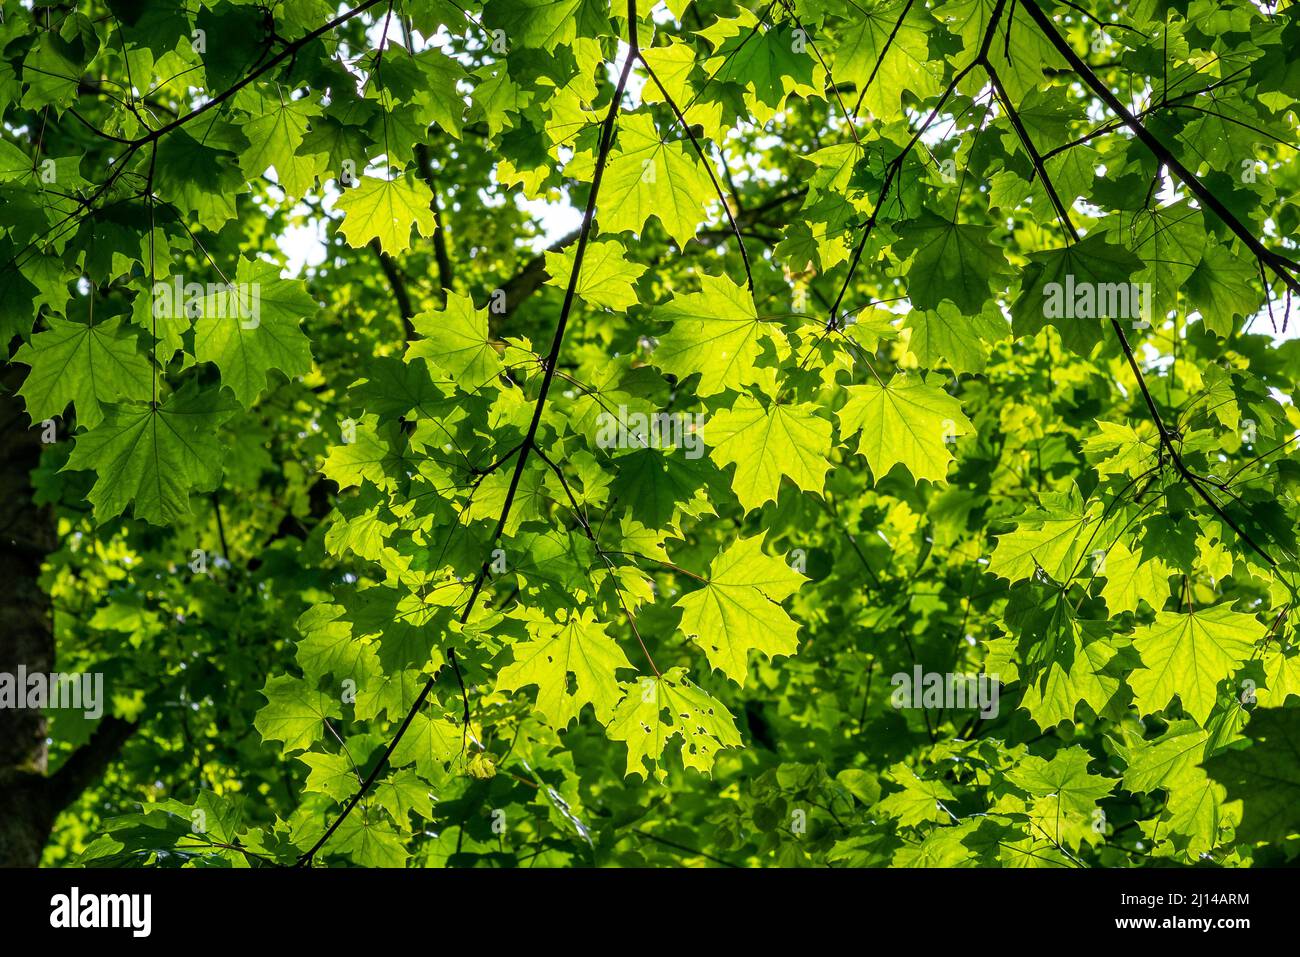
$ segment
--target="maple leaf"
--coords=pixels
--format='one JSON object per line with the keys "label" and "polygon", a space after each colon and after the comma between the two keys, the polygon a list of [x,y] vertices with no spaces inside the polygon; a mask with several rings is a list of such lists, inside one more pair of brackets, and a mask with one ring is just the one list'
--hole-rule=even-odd
{"label": "maple leaf", "polygon": [[669,526],[679,512],[696,516],[713,511],[709,496],[713,477],[706,461],[689,459],[677,452],[666,454],[654,449],[633,450],[619,459],[620,466],[610,492],[620,500],[628,503],[633,516],[651,527],[658,528]]}
{"label": "maple leaf", "polygon": [[1033,578],[1039,568],[1053,580],[1064,582],[1072,579],[1083,561],[1082,554],[1089,538],[1085,533],[1090,521],[1087,508],[1073,487],[1067,494],[1051,493],[1042,497],[1043,507],[1023,515],[1014,531],[998,536],[996,547],[990,559],[989,570],[1011,581]]}
{"label": "maple leaf", "polygon": [[857,450],[865,456],[877,480],[883,479],[895,464],[902,464],[916,480],[945,481],[949,462],[953,457],[948,445],[953,439],[974,429],[963,413],[960,402],[939,388],[925,383],[920,377],[899,374],[886,383],[869,383],[847,387],[848,400],[838,413],[843,437],[859,433]]}
{"label": "maple leaf", "polygon": [[1244,736],[1250,743],[1248,747],[1234,747],[1211,757],[1202,764],[1210,778],[1224,787],[1229,798],[1242,803],[1242,817],[1236,833],[1246,842],[1268,842],[1284,840],[1294,834],[1300,825],[1300,802],[1300,776],[1295,759],[1300,743],[1300,709],[1263,708],[1253,711]]}
{"label": "maple leaf", "polygon": [[609,738],[627,744],[627,774],[646,777],[647,760],[658,778],[663,781],[667,774],[660,761],[667,746],[673,738],[680,738],[682,764],[708,774],[719,750],[740,746],[741,741],[732,714],[718,701],[689,680],[684,667],[675,667],[657,676],[622,685],[625,695],[607,727]]}
{"label": "maple leaf", "polygon": [[380,426],[378,417],[367,416],[355,425],[354,441],[339,444],[332,447],[322,467],[322,472],[342,488],[348,488],[368,481],[382,488],[394,485],[407,464],[405,439],[398,427],[391,423]]}
{"label": "maple leaf", "polygon": [[[624,244],[613,240],[601,240],[588,245],[583,261],[576,293],[589,303],[621,311],[637,304],[638,300],[634,287],[637,280],[646,270],[645,266],[627,261]],[[573,268],[576,249],[567,249],[560,253],[547,251],[545,255],[546,267],[550,276],[549,283],[563,288],[567,286]]]}
{"label": "maple leaf", "polygon": [[514,646],[514,661],[497,674],[496,690],[514,691],[531,684],[537,687],[537,708],[555,728],[565,729],[588,703],[592,705],[597,721],[608,723],[621,697],[616,676],[617,670],[633,668],[624,653],[589,609],[583,609],[558,622],[551,622],[544,619],[529,621],[532,640]]}
{"label": "maple leaf", "polygon": [[340,850],[347,852],[357,864],[364,867],[395,868],[404,867],[409,856],[401,836],[386,823],[370,821],[359,816],[350,819],[340,826],[338,837]]}
{"label": "maple leaf", "polygon": [[1140,627],[1134,635],[1134,646],[1142,659],[1143,667],[1130,673],[1129,680],[1141,713],[1148,714],[1164,709],[1176,694],[1187,714],[1204,724],[1217,700],[1217,685],[1231,676],[1249,659],[1255,644],[1264,636],[1264,628],[1254,616],[1231,611],[1225,604],[1185,613],[1160,611],[1153,623]]}
{"label": "maple leaf", "polygon": [[559,45],[572,42],[579,32],[587,33],[607,28],[609,8],[608,0],[489,0],[485,7],[485,15],[488,22],[505,30],[508,36],[527,46],[539,47],[549,51]]}
{"label": "maple leaf", "polygon": [[650,216],[656,216],[670,236],[682,247],[694,236],[704,219],[703,208],[716,197],[710,179],[681,142],[663,140],[649,114],[628,114],[621,122],[617,149],[612,152],[602,185],[598,214],[602,231],[641,233]]}
{"label": "maple leaf", "polygon": [[1117,543],[1106,556],[1102,572],[1107,580],[1101,592],[1112,615],[1125,611],[1137,611],[1141,600],[1153,609],[1160,611],[1169,595],[1169,578],[1174,571],[1159,558],[1144,559],[1140,552],[1131,552],[1122,544]]}
{"label": "maple leaf", "polygon": [[269,677],[261,693],[267,698],[267,704],[256,714],[254,725],[264,740],[281,740],[285,754],[306,749],[326,734],[324,723],[331,718],[339,718],[341,714],[339,702],[332,697],[311,687],[307,681],[283,675]]}
{"label": "maple leaf", "polygon": [[370,646],[356,639],[349,623],[341,618],[344,609],[336,605],[320,604],[308,609],[295,623],[302,637],[297,644],[296,659],[308,679],[315,680],[328,676],[339,681],[350,679],[361,685],[378,670],[375,652]]}
{"label": "maple leaf", "polygon": [[432,818],[433,808],[429,786],[421,780],[415,772],[408,769],[393,774],[389,779],[379,784],[375,790],[375,801],[387,810],[392,818],[400,824],[404,824],[412,811],[421,819],[428,820]]}
{"label": "maple leaf", "polygon": [[1030,817],[1040,832],[1058,844],[1063,841],[1076,845],[1086,839],[1097,839],[1093,825],[1093,814],[1099,800],[1110,794],[1119,782],[1088,772],[1087,767],[1092,758],[1085,749],[1076,745],[1059,751],[1049,759],[1032,755],[1025,758],[1007,776],[1010,781],[1027,791],[1032,797]]}
{"label": "maple leaf", "polygon": [[[1082,316],[1077,313],[1076,304],[1070,297],[1074,289],[1095,291],[1104,288],[1126,288],[1131,276],[1142,268],[1142,262],[1131,250],[1112,244],[1102,233],[1095,233],[1068,247],[1033,253],[1023,281],[1021,294],[1012,306],[1013,327],[1017,335],[1032,335],[1050,323],[1057,329],[1066,345],[1081,355],[1088,355],[1104,335],[1103,319],[1124,319],[1130,327],[1133,321],[1151,321],[1130,308],[1132,315],[1101,316],[1102,309],[1096,305]],[[1052,308],[1058,299],[1063,309]]]}
{"label": "maple leaf", "polygon": [[795,24],[786,22],[763,29],[753,11],[741,7],[736,18],[720,18],[700,33],[714,46],[713,57],[706,62],[705,69],[716,81],[736,83],[746,89],[745,102],[760,122],[765,122],[781,108],[790,94],[815,95],[824,83],[825,70],[806,42],[801,42]]}
{"label": "maple leaf", "polygon": [[346,801],[355,785],[356,779],[350,762],[345,754],[306,752],[297,757],[310,768],[307,786],[316,791],[326,794],[338,801]]}
{"label": "maple leaf", "polygon": [[798,646],[798,626],[779,604],[795,592],[805,579],[782,561],[763,552],[764,535],[739,539],[714,559],[703,587],[683,596],[674,604],[682,610],[681,630],[703,648],[710,664],[743,686],[748,672],[748,653],[755,649],[766,657],[794,654]]}
{"label": "maple leaf", "polygon": [[721,466],[736,465],[732,488],[745,510],[750,511],[776,499],[782,477],[788,477],[798,488],[820,493],[829,463],[827,459],[831,443],[831,424],[816,414],[816,407],[809,405],[774,405],[767,407],[751,396],[741,396],[732,408],[718,412],[707,423],[704,433],[712,458]]}
{"label": "maple leaf", "polygon": [[944,301],[933,311],[915,311],[909,314],[903,325],[908,332],[907,347],[923,368],[935,368],[941,360],[946,361],[955,373],[980,372],[985,368],[990,344],[1006,338],[1009,333],[1006,321],[998,314],[985,311],[975,316],[966,316],[949,301]]}
{"label": "maple leaf", "polygon": [[50,318],[47,329],[20,346],[12,360],[29,365],[31,369],[19,391],[26,401],[28,414],[34,422],[62,414],[70,402],[74,406],[79,424],[94,429],[103,419],[103,405],[123,398],[144,399],[149,397],[152,369],[146,358],[139,354],[134,337],[121,328],[122,320],[117,317],[94,325]]}
{"label": "maple leaf", "polygon": [[223,384],[229,386],[243,407],[249,408],[266,387],[268,373],[275,369],[288,376],[304,375],[311,371],[310,341],[299,327],[299,321],[314,312],[317,307],[300,281],[280,279],[278,268],[272,264],[241,259],[233,286],[222,287],[202,300],[194,324],[195,358],[214,363],[221,371]]}
{"label": "maple leaf", "polygon": [[418,712],[413,716],[410,728],[393,752],[391,759],[393,766],[399,768],[413,764],[417,773],[426,780],[437,781],[441,779],[446,765],[462,753],[466,739],[465,733],[452,719],[444,715]]}
{"label": "maple leaf", "polygon": [[659,368],[682,379],[701,373],[695,392],[703,397],[729,389],[737,389],[760,379],[756,361],[765,346],[778,333],[759,317],[751,294],[726,276],[702,275],[700,292],[677,295],[666,304],[656,307],[655,318],[673,323],[671,329],[661,337],[650,360]]}
{"label": "maple leaf", "polygon": [[420,338],[408,346],[406,356],[408,362],[417,358],[426,359],[447,374],[463,392],[472,392],[496,378],[503,371],[500,359],[488,336],[488,322],[485,310],[476,310],[469,296],[449,294],[444,308],[423,313],[415,317],[412,324]]}
{"label": "maple leaf", "polygon": [[1119,746],[1120,753],[1127,762],[1123,783],[1126,789],[1136,792],[1150,792],[1160,789],[1166,793],[1167,823],[1161,822],[1165,832],[1177,835],[1186,842],[1187,854],[1196,856],[1206,853],[1220,843],[1220,827],[1234,817],[1226,807],[1228,794],[1222,784],[1210,777],[1201,765],[1210,744],[1210,735],[1192,720],[1173,721],[1159,738]]}
{"label": "maple leaf", "polygon": [[1040,727],[1049,728],[1074,717],[1077,705],[1085,702],[1094,714],[1101,714],[1119,690],[1121,680],[1105,672],[1116,653],[1104,622],[1076,619],[1065,600],[1058,598],[1051,615],[1040,633],[1034,628],[1021,637],[1023,667],[1021,677],[1026,683],[1023,704]]}
{"label": "maple leaf", "polygon": [[241,169],[250,177],[258,176],[273,168],[278,182],[290,196],[303,196],[324,169],[321,153],[300,154],[311,121],[319,114],[319,107],[309,100],[286,100],[278,98],[266,105],[266,111],[251,117],[241,128],[250,145],[239,156]]}
{"label": "maple leaf", "polygon": [[903,826],[915,826],[929,822],[945,822],[951,819],[948,811],[944,809],[943,803],[956,799],[951,789],[941,781],[920,779],[911,768],[895,767],[892,771],[895,782],[902,786],[902,790],[889,794],[877,803],[876,807],[883,813],[898,820]]}
{"label": "maple leaf", "polygon": [[345,215],[338,228],[349,244],[359,248],[377,239],[382,250],[390,254],[399,254],[409,247],[412,225],[424,236],[431,237],[436,227],[434,215],[430,206],[433,198],[428,186],[405,175],[391,180],[363,176],[357,185],[345,191],[335,205]]}
{"label": "maple leaf", "polygon": [[832,49],[833,72],[841,82],[852,83],[862,92],[862,103],[875,115],[886,118],[897,111],[903,93],[908,91],[922,101],[940,93],[939,78],[942,74],[942,64],[930,58],[928,26],[920,16],[910,14],[905,0],[891,0],[863,8],[860,16],[848,19],[834,31],[837,39]]}
{"label": "maple leaf", "polygon": [[923,216],[899,225],[897,230],[901,238],[894,250],[901,256],[910,256],[908,294],[915,308],[934,310],[946,299],[968,314],[978,314],[991,297],[990,282],[1010,272],[1005,257],[999,247],[991,241],[991,228],[955,222],[927,211]]}
{"label": "maple leaf", "polygon": [[211,491],[219,483],[224,450],[214,429],[234,412],[231,407],[194,391],[175,394],[160,406],[105,405],[105,419],[97,427],[79,436],[64,469],[96,472],[96,480],[88,496],[98,520],[104,521],[130,509],[134,516],[154,524],[163,524],[190,515],[190,491]]}

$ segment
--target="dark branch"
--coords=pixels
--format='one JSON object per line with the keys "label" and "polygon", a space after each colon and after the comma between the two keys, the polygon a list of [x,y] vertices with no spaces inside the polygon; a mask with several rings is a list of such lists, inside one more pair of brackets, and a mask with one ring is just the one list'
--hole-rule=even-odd
{"label": "dark branch", "polygon": [[446,291],[453,289],[454,275],[447,248],[445,231],[442,220],[438,195],[438,189],[431,156],[425,144],[416,144],[415,151],[418,171],[425,180],[431,191],[433,198],[430,205],[435,218],[435,229],[433,239],[435,258],[438,268],[440,287],[443,291],[442,298],[445,303]]}
{"label": "dark branch", "polygon": [[1035,0],[1027,0],[1022,5],[1047,39],[1057,50],[1081,79],[1134,134],[1160,162],[1188,188],[1202,205],[1213,212],[1241,241],[1264,264],[1294,293],[1300,293],[1300,281],[1288,271],[1288,262],[1268,249],[1240,219],[1174,155],[1170,149],[1138,120],[1056,30],[1049,16],[1040,8]]}
{"label": "dark branch", "polygon": [[70,806],[87,787],[99,780],[108,766],[117,756],[125,742],[137,731],[138,725],[110,715],[104,718],[88,742],[72,754],[57,772],[44,781],[44,795],[51,817]]}
{"label": "dark branch", "polygon": [[[1234,519],[1229,516],[1184,463],[1160,414],[1122,326],[1117,318],[1110,318],[1111,325],[1141,392],[1151,420],[1157,429],[1161,443],[1179,475],[1233,532],[1271,567],[1276,568],[1277,564]],[[995,87],[1021,142],[1071,241],[1078,242],[1080,238],[1067,209],[1049,177],[1044,161],[1033,144],[996,71],[985,57],[983,65]]]}
{"label": "dark branch", "polygon": [[415,332],[412,320],[415,314],[405,277],[393,257],[383,250],[377,239],[368,244],[375,254],[396,300],[406,340],[414,338]]}
{"label": "dark branch", "polygon": [[[504,533],[530,452],[535,450],[538,431],[574,301],[583,260],[593,224],[597,200],[613,138],[614,129],[633,61],[638,55],[636,0],[628,0],[628,54],[612,96],[597,155],[592,185],[587,201],[565,297],[545,365],[545,370],[529,427],[520,448],[514,472],[494,531],[485,548],[489,553]],[[387,766],[391,756],[432,691],[437,675],[427,681],[377,763],[339,814],[317,841],[297,862],[301,866],[309,863],[360,801]],[[463,624],[468,621],[488,576],[491,560],[489,554],[484,559],[459,620]],[[448,659],[453,665],[465,699],[465,728],[469,722],[468,700],[455,658],[455,647],[448,649]]]}

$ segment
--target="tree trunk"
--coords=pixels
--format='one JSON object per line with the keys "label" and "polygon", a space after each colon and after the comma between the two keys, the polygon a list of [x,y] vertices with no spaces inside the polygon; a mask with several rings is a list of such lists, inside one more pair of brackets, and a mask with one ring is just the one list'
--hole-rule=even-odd
{"label": "tree trunk", "polygon": [[[56,545],[56,530],[51,508],[35,506],[30,474],[39,462],[41,447],[39,423],[29,423],[22,400],[14,394],[23,371],[11,366],[0,380],[0,426],[5,452],[0,458],[0,673],[15,674],[20,663],[30,672],[51,672],[54,664],[54,643],[48,598],[38,582],[42,563]],[[44,794],[47,756],[45,718],[39,710],[0,708],[0,866],[36,866],[54,820]]]}

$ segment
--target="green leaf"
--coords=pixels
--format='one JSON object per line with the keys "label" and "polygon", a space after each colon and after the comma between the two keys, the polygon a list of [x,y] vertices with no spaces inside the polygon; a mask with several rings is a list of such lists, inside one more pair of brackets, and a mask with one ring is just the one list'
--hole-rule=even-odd
{"label": "green leaf", "polygon": [[[1032,253],[1019,296],[1012,307],[1014,332],[1019,336],[1035,334],[1048,324],[1056,327],[1066,345],[1080,355],[1088,355],[1104,336],[1103,319],[1124,320],[1125,327],[1132,329],[1135,323],[1151,323],[1155,318],[1141,315],[1132,302],[1130,279],[1144,264],[1132,251],[1111,243],[1099,232],[1065,248]],[[1112,301],[1116,307],[1127,302],[1127,308],[1107,308],[1103,300]],[[1112,290],[1116,295],[1108,297],[1101,294]]]}
{"label": "green leaf", "polygon": [[779,604],[800,588],[804,578],[782,561],[763,552],[764,535],[758,535],[737,540],[714,559],[703,587],[681,597],[674,605],[682,610],[681,630],[703,648],[710,664],[743,686],[747,678],[749,652],[754,649],[764,656],[793,655],[798,649],[798,625]]}
{"label": "green leaf", "polygon": [[380,427],[377,417],[367,416],[355,425],[355,438],[332,447],[322,467],[322,472],[342,489],[353,487],[367,480],[383,489],[396,484],[398,477],[404,474],[409,462],[404,456],[405,446],[404,437],[395,423]]}
{"label": "green leaf", "polygon": [[877,481],[883,479],[895,464],[902,464],[916,480],[946,481],[948,466],[953,457],[949,445],[958,436],[971,432],[973,427],[962,411],[960,402],[941,389],[927,384],[918,376],[899,374],[886,383],[874,382],[847,387],[848,401],[837,413],[843,438],[859,433],[857,451],[865,456]]}
{"label": "green leaf", "polygon": [[242,406],[249,408],[266,388],[268,374],[275,369],[290,377],[310,373],[312,366],[309,341],[299,327],[299,321],[315,312],[316,306],[300,281],[279,278],[279,268],[269,263],[240,260],[234,285],[222,287],[202,300],[199,314],[194,323],[196,360],[214,363],[220,369],[223,384],[230,387]]}
{"label": "green leaf", "polygon": [[625,115],[620,123],[617,147],[612,151],[602,184],[597,213],[601,230],[605,232],[631,232],[639,235],[650,216],[656,216],[670,236],[682,247],[693,237],[704,219],[703,207],[717,197],[708,176],[681,141],[664,141],[649,114]]}
{"label": "green leaf", "polygon": [[825,79],[824,70],[806,38],[792,22],[775,23],[765,28],[753,12],[742,7],[735,19],[720,18],[700,33],[714,46],[713,57],[705,63],[705,71],[718,82],[738,84],[746,90],[745,102],[760,123],[764,123],[782,107],[790,93],[806,96],[821,94]]}
{"label": "green leaf", "polygon": [[94,429],[103,419],[102,405],[124,398],[139,400],[148,399],[151,386],[151,365],[139,352],[135,337],[122,328],[122,319],[115,318],[92,325],[50,317],[47,321],[47,330],[36,335],[14,354],[13,360],[32,367],[19,391],[26,401],[28,414],[34,423],[63,413],[70,402],[74,405],[78,424]]}
{"label": "green leaf", "polygon": [[1119,691],[1120,680],[1104,672],[1116,654],[1104,622],[1080,620],[1070,611],[1068,604],[1059,598],[1043,635],[1026,635],[1031,641],[1022,641],[1024,665],[1021,676],[1026,685],[1022,703],[1039,726],[1046,729],[1074,719],[1077,705],[1085,702],[1094,714],[1100,715]]}
{"label": "green leaf", "polygon": [[910,768],[900,767],[893,770],[895,782],[902,785],[902,790],[889,794],[875,805],[883,814],[896,819],[903,826],[915,827],[925,823],[947,822],[951,820],[950,813],[944,807],[944,803],[956,800],[953,792],[942,781],[921,779]]}
{"label": "green leaf", "polygon": [[266,112],[256,115],[243,125],[242,130],[250,145],[240,155],[240,167],[250,179],[274,168],[277,181],[290,196],[301,197],[311,188],[316,178],[324,169],[323,154],[315,153],[305,155],[300,153],[310,123],[320,110],[311,100],[288,100],[279,98],[264,105]]}
{"label": "green leaf", "polygon": [[22,74],[27,89],[22,99],[23,106],[34,111],[51,104],[61,111],[72,105],[77,96],[78,79],[82,72],[80,58],[72,47],[56,32],[46,29],[39,32],[39,37],[24,60]]}
{"label": "green leaf", "polygon": [[297,644],[296,660],[309,680],[316,681],[328,677],[336,684],[349,679],[364,686],[366,677],[378,671],[375,653],[369,646],[355,639],[348,621],[339,619],[345,609],[335,605],[320,604],[311,607],[298,618],[296,626],[302,637]]}
{"label": "green leaf", "polygon": [[489,0],[484,9],[485,20],[491,27],[503,29],[511,42],[552,51],[559,45],[571,43],[580,32],[585,33],[608,30],[609,3],[605,0]]}
{"label": "green leaf", "polygon": [[1141,600],[1154,610],[1160,611],[1169,595],[1169,578],[1174,571],[1159,558],[1143,559],[1139,552],[1130,552],[1123,544],[1116,544],[1106,556],[1101,572],[1107,579],[1101,593],[1112,616],[1124,611],[1137,611]]}
{"label": "green leaf", "polygon": [[397,769],[413,763],[418,774],[424,779],[435,782],[441,779],[445,766],[463,752],[466,739],[462,729],[448,717],[417,712],[413,717],[409,728],[391,757],[391,762]]}
{"label": "green leaf", "polygon": [[224,448],[214,429],[234,411],[230,406],[197,393],[178,393],[158,407],[105,406],[105,420],[94,429],[79,436],[64,469],[94,471],[97,477],[88,497],[93,506],[96,519],[101,522],[121,514],[130,506],[133,516],[153,524],[169,523],[190,514],[190,491],[212,491],[219,483]]}
{"label": "green leaf", "polygon": [[764,348],[776,335],[775,327],[760,319],[751,294],[726,276],[701,275],[701,292],[676,295],[670,302],[655,308],[655,318],[673,323],[671,329],[662,336],[651,357],[652,364],[683,381],[698,372],[701,378],[694,391],[703,397],[761,381],[757,360]]}
{"label": "green leaf", "polygon": [[1152,624],[1140,627],[1134,635],[1134,646],[1142,658],[1143,667],[1131,673],[1129,678],[1140,713],[1150,714],[1164,709],[1176,694],[1187,714],[1204,725],[1216,701],[1218,683],[1233,676],[1250,657],[1255,644],[1264,637],[1265,627],[1252,615],[1233,612],[1225,604],[1185,613],[1160,612]]}
{"label": "green leaf", "polygon": [[1210,777],[1224,786],[1229,797],[1242,803],[1242,817],[1237,829],[1238,838],[1248,842],[1271,842],[1285,840],[1300,831],[1300,770],[1295,757],[1300,746],[1300,709],[1267,708],[1254,710],[1245,731],[1250,746],[1226,750],[1208,759],[1203,766]]}
{"label": "green leaf", "polygon": [[1058,843],[1074,834],[1090,833],[1097,802],[1111,793],[1119,782],[1090,772],[1086,769],[1092,758],[1085,749],[1076,745],[1059,750],[1050,760],[1037,756],[1027,756],[1007,775],[1010,780],[1036,798],[1031,816],[1042,833]]}
{"label": "green leaf", "polygon": [[633,516],[650,527],[663,528],[671,525],[679,513],[697,515],[713,511],[708,495],[712,469],[705,460],[690,460],[680,450],[667,454],[654,449],[639,449],[619,457],[617,474],[611,486],[611,493],[618,501],[627,502]]}
{"label": "green leaf", "polygon": [[307,752],[298,756],[310,769],[307,785],[311,790],[326,794],[338,801],[346,801],[357,787],[357,779],[350,761],[345,754]]}
{"label": "green leaf", "polygon": [[899,225],[896,230],[902,239],[894,247],[900,257],[910,256],[908,295],[914,307],[926,310],[937,309],[942,301],[950,301],[967,314],[978,314],[991,297],[990,282],[1009,273],[1008,265],[1000,247],[991,240],[992,228],[955,222],[927,211],[923,216]]}
{"label": "green leaf", "polygon": [[428,186],[406,175],[390,180],[363,176],[357,185],[345,191],[335,205],[345,215],[338,228],[350,246],[361,248],[376,239],[382,250],[393,255],[403,252],[410,246],[412,225],[416,227],[420,235],[431,238],[436,227],[435,218],[430,205],[434,197]]}
{"label": "green leaf", "polygon": [[704,434],[711,456],[721,466],[736,465],[732,488],[747,513],[777,498],[783,475],[804,491],[821,492],[827,467],[831,441],[831,424],[816,414],[816,407],[811,405],[764,405],[750,396],[741,396],[732,408],[718,412],[706,424]]}
{"label": "green leaf", "polygon": [[[576,291],[579,296],[591,305],[607,307],[622,312],[637,304],[638,300],[634,286],[647,267],[627,260],[625,247],[619,241],[605,240],[590,243],[585,253]],[[563,288],[567,287],[573,267],[576,248],[570,247],[559,253],[549,251],[545,253],[546,270],[550,275],[548,284]]]}
{"label": "green leaf", "polygon": [[832,49],[834,75],[839,82],[853,84],[862,94],[862,102],[871,113],[883,118],[893,117],[898,110],[903,92],[909,92],[922,101],[940,93],[939,77],[943,74],[943,63],[930,58],[928,24],[919,13],[911,13],[905,0],[889,0],[861,8],[858,15],[849,17],[835,31],[837,40]]}
{"label": "green leaf", "polygon": [[414,329],[421,338],[408,346],[406,356],[408,362],[417,358],[426,359],[449,376],[461,391],[473,392],[496,378],[502,371],[501,361],[489,338],[487,310],[475,310],[472,300],[468,296],[450,293],[444,308],[421,313],[413,321]]}
{"label": "green leaf", "polygon": [[349,854],[355,863],[363,867],[400,868],[405,866],[409,855],[401,836],[388,825],[380,821],[371,821],[362,815],[354,815],[345,820],[338,830],[338,849]]}
{"label": "green leaf", "polygon": [[981,372],[985,368],[990,344],[1006,338],[1010,330],[1001,315],[987,310],[974,316],[966,316],[952,303],[945,301],[934,311],[912,311],[902,325],[910,333],[907,342],[908,348],[923,368],[936,368],[941,361],[946,361],[955,374]]}
{"label": "green leaf", "polygon": [[325,722],[332,718],[341,718],[340,704],[337,699],[315,689],[305,680],[283,675],[269,677],[261,693],[267,698],[267,703],[255,716],[254,725],[265,741],[282,741],[285,755],[306,749],[326,735]]}
{"label": "green leaf", "polygon": [[412,811],[421,819],[428,820],[433,817],[433,805],[429,785],[420,780],[416,773],[408,769],[395,773],[388,779],[377,784],[374,791],[376,803],[385,808],[399,825],[405,826]]}
{"label": "green leaf", "polygon": [[1233,319],[1253,316],[1263,305],[1257,286],[1259,278],[1258,269],[1251,263],[1235,255],[1227,245],[1215,243],[1205,247],[1202,258],[1186,281],[1187,294],[1199,312],[1207,329],[1220,336],[1230,336],[1234,326]]}
{"label": "green leaf", "polygon": [[999,536],[989,564],[989,571],[1013,582],[1033,578],[1039,568],[1054,581],[1066,583],[1080,573],[1091,574],[1094,569],[1085,566],[1084,550],[1090,547],[1104,548],[1105,542],[1096,542],[1095,533],[1089,531],[1091,519],[1076,489],[1072,488],[1068,494],[1050,493],[1043,497],[1043,507],[1029,511],[1020,517],[1016,530]]}
{"label": "green leaf", "polygon": [[591,704],[597,721],[607,724],[621,698],[616,671],[633,667],[619,646],[589,609],[581,609],[554,623],[543,618],[528,620],[531,641],[513,646],[514,661],[497,674],[496,690],[515,691],[530,684],[537,687],[537,710],[557,729],[566,729],[587,704]]}
{"label": "green leaf", "polygon": [[684,667],[675,667],[655,677],[621,685],[626,695],[615,711],[607,730],[611,739],[626,743],[628,749],[626,774],[647,777],[647,761],[659,780],[665,780],[668,774],[660,762],[666,747],[676,736],[681,738],[681,760],[685,766],[708,774],[719,750],[741,746],[741,740],[731,713],[718,701],[689,680]]}

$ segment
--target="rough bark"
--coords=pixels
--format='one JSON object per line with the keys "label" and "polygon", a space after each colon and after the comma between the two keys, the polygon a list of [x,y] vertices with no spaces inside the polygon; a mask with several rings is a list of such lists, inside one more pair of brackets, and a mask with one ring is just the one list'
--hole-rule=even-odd
{"label": "rough bark", "polygon": [[[39,581],[42,563],[57,545],[55,518],[50,506],[36,506],[30,476],[38,464],[42,448],[40,423],[29,423],[22,402],[15,394],[22,372],[10,366],[0,378],[0,428],[5,450],[0,459],[0,673],[15,674],[20,664],[30,673],[55,671],[55,647],[49,600]],[[47,775],[46,719],[39,709],[0,708],[0,867],[36,867],[58,814],[99,778],[137,726],[108,715],[87,743],[68,758],[54,775]]]}
{"label": "rough bark", "polygon": [[[40,430],[29,423],[21,400],[14,393],[22,371],[10,366],[0,382],[0,428],[5,452],[0,458],[0,672],[14,673],[20,663],[30,671],[52,671],[54,660],[54,643],[48,598],[38,581],[42,562],[55,546],[56,532],[50,508],[34,506],[30,477],[40,458]],[[52,824],[40,795],[44,788],[47,756],[45,717],[38,711],[19,708],[0,709],[0,866],[36,866]]]}

